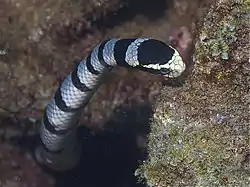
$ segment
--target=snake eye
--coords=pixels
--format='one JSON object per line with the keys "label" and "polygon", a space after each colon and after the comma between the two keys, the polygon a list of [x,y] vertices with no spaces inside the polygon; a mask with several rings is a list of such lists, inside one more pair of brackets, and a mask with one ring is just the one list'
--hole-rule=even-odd
{"label": "snake eye", "polygon": [[167,68],[161,68],[160,71],[162,75],[166,75],[170,73],[170,70]]}

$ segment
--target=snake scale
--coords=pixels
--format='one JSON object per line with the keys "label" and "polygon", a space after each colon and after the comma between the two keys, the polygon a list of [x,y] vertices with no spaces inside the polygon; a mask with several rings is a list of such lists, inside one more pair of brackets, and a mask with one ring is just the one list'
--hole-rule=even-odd
{"label": "snake scale", "polygon": [[51,101],[46,107],[42,120],[40,131],[40,138],[41,142],[35,151],[36,160],[41,164],[55,170],[62,171],[72,169],[79,161],[81,153],[81,146],[76,137],[77,127],[80,116],[81,110],[86,106],[93,95],[97,90],[101,84],[103,75],[109,72],[113,67],[117,66],[134,68],[154,74],[165,76],[163,77],[174,78],[180,76],[185,69],[186,66],[177,50],[162,41],[150,38],[128,38],[124,39],[110,39],[102,42],[92,50],[86,58],[80,62],[77,66],[61,83]]}

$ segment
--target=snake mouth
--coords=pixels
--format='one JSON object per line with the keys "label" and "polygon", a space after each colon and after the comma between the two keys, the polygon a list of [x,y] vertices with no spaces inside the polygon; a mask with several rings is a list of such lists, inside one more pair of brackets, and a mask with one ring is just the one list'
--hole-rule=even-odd
{"label": "snake mouth", "polygon": [[170,76],[172,71],[170,69],[166,68],[157,69],[147,68],[142,66],[138,66],[137,69],[142,70],[142,71],[151,73],[157,75],[161,75],[165,77],[172,77]]}

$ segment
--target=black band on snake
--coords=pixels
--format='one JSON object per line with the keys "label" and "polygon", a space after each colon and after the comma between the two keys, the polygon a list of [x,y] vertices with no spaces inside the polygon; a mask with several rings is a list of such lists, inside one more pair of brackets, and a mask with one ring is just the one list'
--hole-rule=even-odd
{"label": "black band on snake", "polygon": [[185,69],[185,65],[180,55],[177,50],[163,42],[158,40],[147,38],[135,38],[133,39],[115,39],[107,40],[96,46],[88,56],[78,64],[76,68],[63,80],[50,103],[47,106],[45,110],[41,126],[40,133],[41,145],[36,149],[35,154],[37,160],[41,163],[55,170],[61,171],[71,169],[78,163],[81,153],[81,147],[76,139],[76,130],[82,109],[89,101],[100,86],[103,74],[110,71],[114,66],[130,67],[171,78],[179,77]]}

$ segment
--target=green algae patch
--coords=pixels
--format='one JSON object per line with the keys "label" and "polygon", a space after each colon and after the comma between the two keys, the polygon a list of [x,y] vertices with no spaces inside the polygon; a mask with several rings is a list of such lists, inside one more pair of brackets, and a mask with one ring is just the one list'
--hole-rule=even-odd
{"label": "green algae patch", "polygon": [[[247,150],[249,139],[247,136],[234,136],[227,131],[233,131],[230,127],[221,125],[209,127],[196,127],[202,124],[193,124],[195,127],[186,127],[179,123],[179,121],[165,122],[160,119],[162,115],[160,113],[159,116],[154,116],[154,127],[149,138],[149,159],[142,164],[140,168],[136,170],[136,175],[146,179],[149,186],[225,186],[250,185],[249,177],[250,173],[248,168],[243,164]],[[161,124],[165,124],[165,128],[163,129]]]}
{"label": "green algae patch", "polygon": [[194,60],[194,68],[187,81],[181,88],[164,88],[158,102],[155,106],[155,111],[151,125],[151,131],[148,137],[148,159],[143,161],[135,173],[140,181],[145,181],[148,186],[159,186],[163,187],[172,186],[207,186],[211,187],[216,186],[250,186],[250,131],[249,127],[250,121],[250,46],[249,42],[250,24],[250,0],[225,0],[219,1],[210,7],[205,17],[199,24],[199,31],[196,38]]}
{"label": "green algae patch", "polygon": [[237,41],[237,37],[242,37],[238,35],[238,33],[240,27],[245,24],[249,24],[250,14],[249,15],[250,9],[249,0],[242,0],[236,1],[230,0],[232,1],[221,1],[217,8],[210,11],[208,13],[201,24],[200,37],[200,41],[202,44],[196,47],[197,56],[201,55],[202,56],[207,55],[207,60],[216,59],[220,58],[225,61],[229,59],[230,52],[233,48],[234,45]]}

